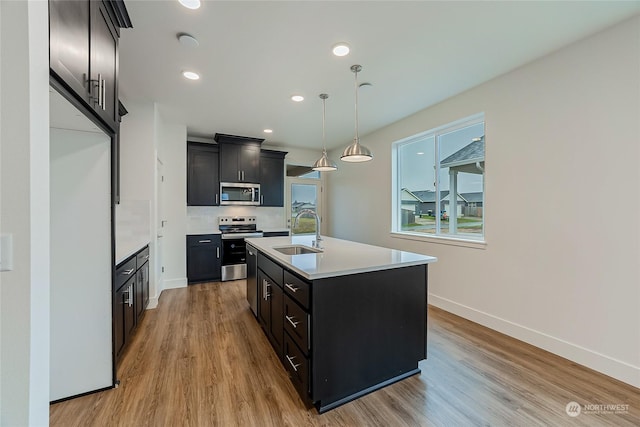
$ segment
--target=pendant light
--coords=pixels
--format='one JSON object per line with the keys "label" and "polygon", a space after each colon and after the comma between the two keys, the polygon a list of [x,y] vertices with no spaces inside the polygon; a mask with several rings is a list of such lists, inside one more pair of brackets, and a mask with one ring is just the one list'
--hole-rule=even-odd
{"label": "pendant light", "polygon": [[318,96],[321,100],[322,98],[323,110],[322,133],[323,147],[322,157],[313,164],[312,169],[318,171],[333,171],[337,170],[337,166],[335,163],[328,159],[326,150],[325,139],[325,121],[326,117],[325,106],[325,102],[329,95],[323,93]]}
{"label": "pendant light", "polygon": [[343,152],[341,159],[342,161],[351,162],[361,162],[370,161],[373,157],[373,156],[370,150],[359,143],[358,126],[358,87],[357,73],[362,70],[362,65],[352,65],[350,69],[355,75],[355,136],[352,144],[347,147]]}

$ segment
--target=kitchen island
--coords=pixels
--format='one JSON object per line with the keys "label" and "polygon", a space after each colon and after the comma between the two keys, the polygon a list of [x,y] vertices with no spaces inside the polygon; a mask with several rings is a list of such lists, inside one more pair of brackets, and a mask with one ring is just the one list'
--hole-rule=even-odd
{"label": "kitchen island", "polygon": [[[323,237],[321,252],[311,248],[315,235],[247,239],[247,243],[257,251],[257,269],[258,320],[304,402],[313,405],[322,413],[373,391],[420,372],[418,362],[426,358],[427,330],[427,264],[437,261],[434,257],[327,237]],[[308,253],[289,255],[297,247]]]}

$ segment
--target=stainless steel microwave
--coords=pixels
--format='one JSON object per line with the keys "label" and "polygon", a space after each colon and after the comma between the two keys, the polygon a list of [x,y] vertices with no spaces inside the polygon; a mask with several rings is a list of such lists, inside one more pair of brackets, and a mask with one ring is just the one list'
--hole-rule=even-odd
{"label": "stainless steel microwave", "polygon": [[224,182],[220,184],[220,205],[260,205],[260,184],[250,183],[232,183]]}

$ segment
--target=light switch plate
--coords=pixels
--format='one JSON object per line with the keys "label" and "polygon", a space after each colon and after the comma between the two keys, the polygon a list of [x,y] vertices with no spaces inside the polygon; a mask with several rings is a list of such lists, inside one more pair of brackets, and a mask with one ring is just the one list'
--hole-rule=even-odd
{"label": "light switch plate", "polygon": [[0,234],[0,271],[9,271],[13,270],[13,253],[12,234]]}

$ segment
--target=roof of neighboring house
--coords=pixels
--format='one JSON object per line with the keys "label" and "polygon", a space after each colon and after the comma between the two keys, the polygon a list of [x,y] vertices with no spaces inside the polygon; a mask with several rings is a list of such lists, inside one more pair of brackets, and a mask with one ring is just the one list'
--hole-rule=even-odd
{"label": "roof of neighboring house", "polygon": [[480,139],[472,141],[472,142],[441,161],[440,165],[442,168],[446,167],[461,166],[459,165],[472,164],[478,162],[484,161],[484,150],[485,140],[483,135]]}
{"label": "roof of neighboring house", "polygon": [[[409,195],[417,201],[422,203],[435,202],[436,192],[431,190],[427,190],[411,191],[403,187],[402,191]],[[463,201],[468,202],[483,202],[483,192],[469,192],[467,193],[458,193],[458,197]],[[440,192],[441,201],[448,200],[449,190],[444,190]],[[403,199],[403,201],[407,201],[407,199]]]}

